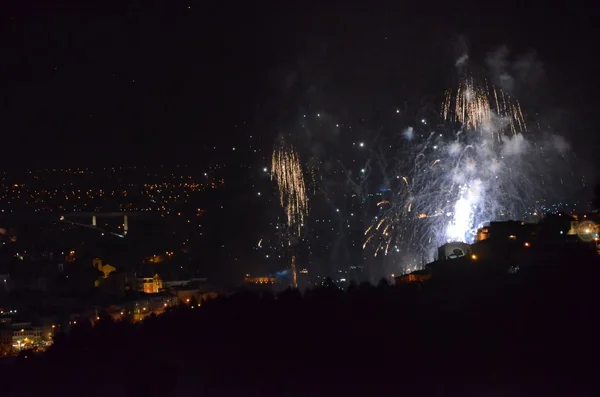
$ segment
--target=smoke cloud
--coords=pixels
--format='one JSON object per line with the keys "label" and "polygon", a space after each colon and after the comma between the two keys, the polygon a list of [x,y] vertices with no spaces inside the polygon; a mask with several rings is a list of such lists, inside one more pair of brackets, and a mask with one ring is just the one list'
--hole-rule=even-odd
{"label": "smoke cloud", "polygon": [[517,94],[518,91],[536,84],[544,77],[544,67],[541,61],[536,58],[536,54],[534,50],[512,57],[509,48],[503,45],[489,52],[486,57],[485,62],[494,84],[510,94]]}
{"label": "smoke cloud", "polygon": [[517,133],[512,137],[508,137],[504,136],[503,138],[502,155],[507,156],[520,156],[525,154],[528,150],[530,145],[521,133]]}

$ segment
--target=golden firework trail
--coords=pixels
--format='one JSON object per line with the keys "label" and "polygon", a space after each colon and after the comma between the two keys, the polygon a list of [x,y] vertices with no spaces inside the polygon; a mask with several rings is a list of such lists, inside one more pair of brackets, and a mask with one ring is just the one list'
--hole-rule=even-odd
{"label": "golden firework trail", "polygon": [[[455,90],[447,90],[442,109],[442,117],[448,121],[459,122],[465,129],[478,130],[493,133],[496,129],[493,125],[495,116],[505,120],[512,135],[522,132],[526,132],[527,128],[520,104],[506,93],[492,86],[492,95],[486,85],[477,85],[473,78],[465,78]],[[496,138],[501,139],[500,134]]]}
{"label": "golden firework trail", "polygon": [[304,222],[304,218],[308,213],[308,201],[302,168],[298,154],[291,145],[287,145],[282,142],[275,146],[272,157],[272,168],[271,179],[277,182],[281,206],[283,207],[286,213],[288,226],[297,228],[299,235]]}

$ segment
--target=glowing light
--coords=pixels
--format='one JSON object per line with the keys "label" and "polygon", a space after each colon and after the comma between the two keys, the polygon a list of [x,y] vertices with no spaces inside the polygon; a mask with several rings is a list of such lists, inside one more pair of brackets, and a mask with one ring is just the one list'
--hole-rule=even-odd
{"label": "glowing light", "polygon": [[478,258],[479,257],[475,254],[472,254],[471,257],[472,260],[477,260]]}
{"label": "glowing light", "polygon": [[578,237],[582,240],[588,242],[592,241],[596,235],[597,226],[594,222],[589,220],[584,220],[586,221],[580,222],[576,230]]}

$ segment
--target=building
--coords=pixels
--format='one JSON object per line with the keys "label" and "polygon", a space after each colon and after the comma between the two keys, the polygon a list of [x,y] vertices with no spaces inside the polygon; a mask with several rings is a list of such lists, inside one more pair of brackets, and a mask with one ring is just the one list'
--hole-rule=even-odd
{"label": "building", "polygon": [[262,277],[252,277],[248,275],[244,278],[244,283],[249,284],[262,284],[266,285],[271,284],[276,284],[277,281],[275,277],[268,277],[270,276]]}
{"label": "building", "polygon": [[460,242],[453,242],[442,245],[438,249],[438,260],[455,259],[461,257],[468,256],[471,252],[471,248],[468,244]]}
{"label": "building", "polygon": [[395,284],[397,285],[401,284],[416,283],[421,283],[426,281],[431,278],[431,271],[428,269],[423,269],[414,272],[399,276],[394,276]]}
{"label": "building", "polygon": [[102,273],[102,277],[105,279],[109,277],[109,276],[112,272],[116,271],[116,268],[108,264],[104,264],[101,258],[96,258],[94,259],[93,260],[93,267],[97,269],[98,271]]}
{"label": "building", "polygon": [[146,293],[151,294],[158,293],[162,291],[164,287],[161,279],[157,273],[152,277],[136,278],[136,290]]}
{"label": "building", "polygon": [[11,338],[12,350],[13,352],[31,348],[36,349],[48,347],[52,342],[53,334],[53,326],[33,326],[28,322],[26,323],[14,323],[10,325],[12,332]]}
{"label": "building", "polygon": [[490,222],[489,226],[486,226],[478,230],[477,235],[477,242],[491,239],[498,241],[503,240],[530,241],[535,239],[538,225],[519,221],[506,221],[504,222]]}

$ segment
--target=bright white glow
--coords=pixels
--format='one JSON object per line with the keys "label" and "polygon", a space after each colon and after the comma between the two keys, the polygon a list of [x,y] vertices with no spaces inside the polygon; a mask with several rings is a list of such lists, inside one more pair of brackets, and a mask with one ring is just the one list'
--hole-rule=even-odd
{"label": "bright white glow", "polygon": [[472,243],[474,232],[474,221],[475,211],[480,203],[482,196],[482,184],[480,180],[475,180],[470,185],[464,185],[461,189],[461,194],[454,207],[453,218],[446,231],[446,235],[447,241],[458,241],[468,243]]}
{"label": "bright white glow", "polygon": [[364,147],[364,142],[360,142],[359,145],[360,147]]}

